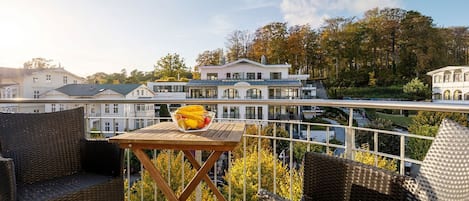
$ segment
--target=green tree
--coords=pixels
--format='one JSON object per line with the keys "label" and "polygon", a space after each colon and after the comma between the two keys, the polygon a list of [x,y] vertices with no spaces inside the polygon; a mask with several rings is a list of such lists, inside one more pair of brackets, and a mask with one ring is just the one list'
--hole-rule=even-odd
{"label": "green tree", "polygon": [[[381,156],[377,156],[374,154],[367,152],[356,151],[354,155],[354,160],[365,164],[373,166],[377,165],[377,167],[393,171],[397,171],[397,165],[395,159],[385,159],[387,158]],[[361,148],[368,151],[370,150],[368,145],[364,143],[361,147]]]}
{"label": "green tree", "polygon": [[154,67],[155,67],[155,77],[157,78],[174,77],[179,79],[187,76],[189,70],[187,68],[183,58],[181,58],[179,54],[175,53],[173,54],[168,54],[165,56],[159,59]]}
{"label": "green tree", "polygon": [[427,98],[430,96],[431,92],[427,84],[425,84],[418,79],[419,78],[415,78],[413,79],[405,85],[403,87],[403,92],[409,96],[412,100],[422,100]]}
{"label": "green tree", "polygon": [[170,117],[170,111],[169,113],[168,105],[166,104],[161,104],[160,107],[159,116],[162,117]]}
{"label": "green tree", "polygon": [[[264,149],[261,150],[261,158],[258,158],[258,153],[256,148],[250,148],[246,154],[245,158],[239,158],[234,161],[232,166],[226,174],[225,176],[225,180],[231,183],[232,200],[243,200],[243,190],[244,182],[246,182],[246,200],[257,200],[257,193],[259,185],[262,188],[273,192],[274,178],[273,179],[274,171],[274,160],[277,160],[275,168],[277,177],[276,180],[277,194],[283,197],[290,198],[290,174],[293,178],[293,200],[300,200],[302,192],[302,187],[303,183],[300,171],[293,169],[291,175],[289,170],[286,166],[282,165],[282,162],[275,158],[271,151]],[[261,162],[261,184],[258,183],[258,163]],[[228,192],[229,188],[228,186],[224,186],[223,191]],[[244,166],[246,170],[246,175],[244,172]],[[246,163],[243,163],[245,159]]]}
{"label": "green tree", "polygon": [[[412,122],[409,126],[409,132],[413,134],[425,136],[435,137],[442,120],[446,118],[452,119],[462,125],[467,126],[467,115],[460,113],[435,112],[423,111],[419,111],[417,115],[412,119]],[[406,148],[406,152],[410,158],[418,160],[423,160],[432,142],[429,140],[413,138],[409,138],[407,144]]]}
{"label": "green tree", "polygon": [[54,60],[50,59],[48,59],[40,57],[36,57],[38,58],[33,58],[30,60],[24,63],[23,66],[26,69],[38,69],[53,68],[58,67],[55,65],[50,63]]}
{"label": "green tree", "polygon": [[[192,168],[190,163],[185,160],[183,161],[184,154],[182,152],[174,153],[171,151],[163,151],[165,152],[160,152],[156,158],[151,160],[162,174],[163,178],[168,182],[171,189],[178,195],[180,195],[185,186],[183,185],[187,185],[195,175],[196,170]],[[156,200],[165,200],[164,194],[158,189],[156,193],[155,192],[155,184],[149,173],[145,169],[142,173],[142,179],[134,182],[130,188],[130,195],[126,189],[125,192],[125,201],[129,198],[133,201],[137,201],[141,200],[141,196],[143,196],[143,200],[155,200],[155,194],[157,195]],[[202,200],[213,200],[214,195],[204,182],[202,182]],[[195,200],[195,193],[193,193],[188,200]],[[127,180],[125,182],[125,188],[128,184]]]}

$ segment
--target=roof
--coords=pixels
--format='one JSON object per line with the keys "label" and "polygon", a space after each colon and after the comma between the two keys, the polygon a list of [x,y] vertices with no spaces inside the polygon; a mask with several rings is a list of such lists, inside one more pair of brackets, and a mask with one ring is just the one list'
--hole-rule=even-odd
{"label": "roof", "polygon": [[426,75],[431,75],[442,72],[447,71],[455,70],[459,69],[463,69],[464,70],[469,71],[469,66],[445,66],[447,67],[443,67],[426,73],[428,74]]}
{"label": "roof", "polygon": [[223,68],[231,66],[236,64],[243,63],[249,63],[253,65],[255,65],[261,67],[281,67],[288,68],[292,66],[289,64],[264,64],[247,59],[240,59],[233,62],[222,65],[208,66],[200,66],[203,68]]}
{"label": "roof", "polygon": [[15,68],[5,67],[0,67],[0,78],[19,78],[28,75],[30,75],[36,72],[47,71],[56,71],[58,70],[63,71],[79,78],[84,79],[79,76],[72,73],[68,71],[63,68],[46,68],[40,69],[34,68],[36,69]]}
{"label": "roof", "polygon": [[56,89],[56,91],[58,91],[67,95],[72,96],[93,96],[103,91],[108,89],[116,92],[123,95],[126,95],[140,86],[143,86],[140,84],[69,84]]}
{"label": "roof", "polygon": [[252,86],[302,86],[301,82],[298,80],[190,80],[187,85],[188,86],[233,86],[237,84],[238,83],[247,83]]}

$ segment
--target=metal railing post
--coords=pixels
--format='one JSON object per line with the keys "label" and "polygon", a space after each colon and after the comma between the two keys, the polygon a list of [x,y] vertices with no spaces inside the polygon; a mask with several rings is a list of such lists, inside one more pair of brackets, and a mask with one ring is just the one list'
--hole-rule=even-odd
{"label": "metal railing post", "polygon": [[349,120],[347,129],[345,129],[345,154],[347,159],[353,159],[353,149],[355,145],[354,133],[353,126],[353,108],[349,108]]}

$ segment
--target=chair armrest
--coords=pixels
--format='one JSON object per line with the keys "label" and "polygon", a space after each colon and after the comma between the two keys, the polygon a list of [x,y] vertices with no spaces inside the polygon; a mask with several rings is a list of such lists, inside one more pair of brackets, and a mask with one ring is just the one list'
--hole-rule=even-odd
{"label": "chair armrest", "polygon": [[4,201],[15,201],[16,199],[16,185],[15,172],[13,160],[10,158],[3,158],[1,155],[0,158],[0,200]]}
{"label": "chair armrest", "polygon": [[82,141],[81,146],[81,154],[82,169],[87,172],[90,172],[104,175],[117,176],[122,176],[123,172],[123,150],[121,149],[115,144],[108,143],[106,139],[100,140],[91,139],[87,139]]}

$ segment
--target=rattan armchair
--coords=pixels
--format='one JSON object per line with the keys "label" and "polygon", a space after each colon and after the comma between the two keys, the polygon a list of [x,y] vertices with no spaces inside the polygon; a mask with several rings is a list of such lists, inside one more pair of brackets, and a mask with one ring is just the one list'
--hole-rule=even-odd
{"label": "rattan armchair", "polygon": [[84,111],[82,107],[76,109],[50,113],[26,114],[19,113],[15,114],[0,113],[0,201],[29,200],[108,200],[116,201],[124,199],[122,172],[123,172],[123,153],[116,145],[110,144],[105,140],[86,140],[84,133]]}
{"label": "rattan armchair", "polygon": [[[346,159],[334,157],[317,153],[305,153],[303,200],[385,200],[452,200],[465,201],[469,200],[469,129],[460,125],[453,121],[446,119],[440,125],[437,136],[430,147],[418,173],[415,179],[413,178]],[[262,190],[259,194],[260,200],[284,200],[278,196]]]}

